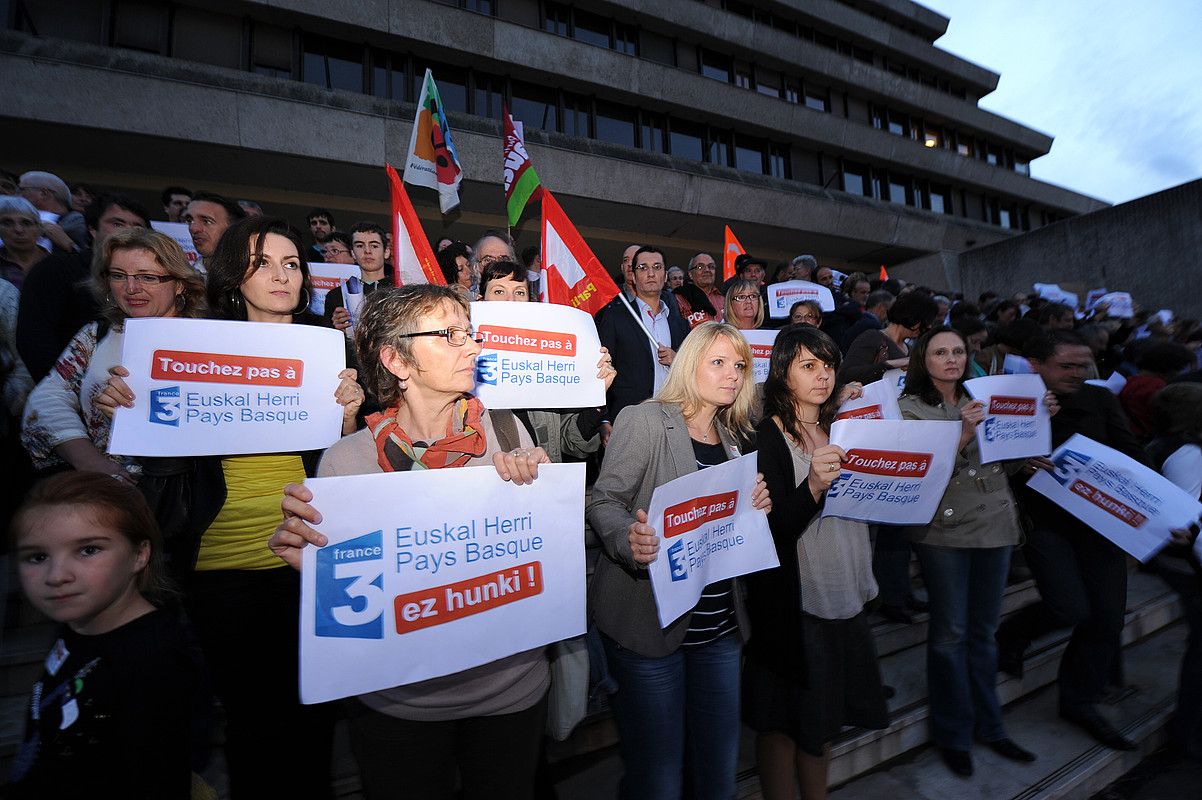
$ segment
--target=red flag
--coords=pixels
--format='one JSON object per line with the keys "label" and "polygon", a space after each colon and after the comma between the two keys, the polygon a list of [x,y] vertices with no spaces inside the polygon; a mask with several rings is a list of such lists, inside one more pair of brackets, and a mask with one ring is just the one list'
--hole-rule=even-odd
{"label": "red flag", "polygon": [[738,256],[746,253],[746,251],[736,238],[729,226],[725,226],[725,230],[723,254],[723,281],[728,280],[736,275],[735,265],[735,260]]}
{"label": "red flag", "polygon": [[392,253],[394,268],[394,283],[398,286],[415,283],[447,284],[398,174],[392,166],[385,164],[390,186],[392,225]]}
{"label": "red flag", "polygon": [[545,302],[567,305],[595,314],[618,294],[618,288],[608,273],[577,231],[551,193],[544,189],[542,200],[542,223],[541,238],[542,266],[540,299]]}
{"label": "red flag", "polygon": [[508,223],[511,227],[515,226],[527,204],[538,200],[542,193],[543,187],[527,153],[520,123],[515,122],[507,107],[503,106],[504,138],[503,161],[503,183],[506,199]]}
{"label": "red flag", "polygon": [[880,265],[879,278],[882,282],[889,280],[889,276],[884,265]]}

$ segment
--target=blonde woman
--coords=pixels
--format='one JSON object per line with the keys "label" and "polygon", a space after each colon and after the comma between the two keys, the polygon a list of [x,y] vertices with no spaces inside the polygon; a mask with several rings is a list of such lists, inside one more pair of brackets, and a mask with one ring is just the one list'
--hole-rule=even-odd
{"label": "blonde woman", "polygon": [[[625,769],[620,797],[665,800],[681,797],[687,780],[693,798],[731,798],[734,794],[739,738],[739,675],[742,645],[748,631],[739,578],[706,586],[699,604],[665,629],[660,626],[646,566],[657,558],[660,538],[645,514],[655,488],[674,479],[740,456],[740,444],[751,431],[750,413],[753,405],[752,356],[745,340],[732,325],[708,321],[692,331],[678,351],[663,388],[652,400],[621,410],[588,509],[588,519],[602,542],[603,552],[590,586],[591,611],[602,636],[610,669],[620,685],[614,699]],[[753,506],[769,510],[772,504],[761,479],[753,495]]]}
{"label": "blonde woman", "polygon": [[735,280],[728,289],[725,298],[725,309],[723,321],[740,330],[752,330],[762,328],[765,318],[765,311],[763,299],[757,283],[746,280]]}

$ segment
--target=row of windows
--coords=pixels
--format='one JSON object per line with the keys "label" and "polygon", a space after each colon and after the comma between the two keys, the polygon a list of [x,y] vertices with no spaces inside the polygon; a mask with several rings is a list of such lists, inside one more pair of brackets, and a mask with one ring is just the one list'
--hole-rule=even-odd
{"label": "row of windows", "polygon": [[1028,161],[1018,158],[1012,149],[1005,148],[956,129],[936,124],[919,117],[878,105],[869,105],[869,123],[874,127],[895,135],[921,142],[928,148],[945,149],[966,157],[976,158],[992,165],[1004,167],[1026,175],[1030,174]]}

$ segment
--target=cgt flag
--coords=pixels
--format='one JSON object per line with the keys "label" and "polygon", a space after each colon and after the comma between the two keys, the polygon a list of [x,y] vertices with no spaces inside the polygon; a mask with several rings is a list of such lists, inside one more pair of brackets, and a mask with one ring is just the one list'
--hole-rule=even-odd
{"label": "cgt flag", "polygon": [[425,72],[412,132],[404,174],[404,182],[438,190],[441,212],[446,214],[459,205],[458,191],[462,176],[462,170],[451,138],[451,134],[439,93],[433,79],[431,71],[427,68]]}
{"label": "cgt flag", "polygon": [[729,226],[725,226],[724,236],[723,259],[723,281],[729,280],[735,276],[735,258],[746,253],[746,251],[733,233]]}
{"label": "cgt flag", "polygon": [[544,189],[542,203],[542,226],[541,245],[543,266],[540,299],[544,302],[568,305],[595,315],[620,292],[613,280],[587,245],[550,192]]}
{"label": "cgt flag", "polygon": [[506,107],[503,112],[504,116],[504,151],[503,182],[506,200],[508,223],[511,227],[516,225],[523,211],[528,204],[538,200],[543,192],[543,187],[528,155],[521,130]]}
{"label": "cgt flag", "polygon": [[394,271],[394,281],[397,286],[416,283],[447,284],[398,174],[390,164],[386,166],[390,186]]}

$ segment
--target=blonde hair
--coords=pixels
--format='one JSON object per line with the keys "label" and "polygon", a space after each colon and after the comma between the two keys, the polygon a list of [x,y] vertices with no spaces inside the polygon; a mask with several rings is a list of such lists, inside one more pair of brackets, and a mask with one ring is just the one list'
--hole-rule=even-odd
{"label": "blonde hair", "polygon": [[102,315],[115,327],[120,328],[127,316],[114,299],[109,280],[109,269],[114,252],[125,250],[144,250],[150,253],[158,264],[176,281],[182,285],[183,291],[176,296],[176,312],[178,317],[203,318],[207,312],[204,278],[189,264],[181,246],[172,238],[153,230],[140,227],[132,227],[107,236],[101,246],[95,249],[92,265],[92,290],[100,302]]}
{"label": "blonde hair", "polygon": [[666,381],[652,401],[680,406],[685,417],[690,418],[698,411],[702,403],[697,387],[696,375],[702,360],[719,337],[726,338],[746,365],[744,379],[733,402],[729,405],[718,409],[716,418],[730,433],[743,438],[752,433],[751,413],[754,405],[755,391],[752,371],[753,359],[750,347],[738,329],[727,323],[707,321],[692,330],[683,342],[672,363]]}
{"label": "blonde hair", "polygon": [[733,282],[728,289],[725,296],[725,312],[724,321],[729,322],[733,299],[738,294],[746,292],[755,294],[757,301],[757,312],[751,329],[757,329],[763,324],[765,316],[765,304],[759,290],[759,285],[752,281],[739,279]]}

